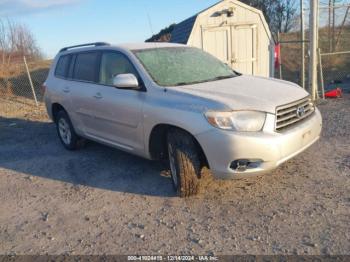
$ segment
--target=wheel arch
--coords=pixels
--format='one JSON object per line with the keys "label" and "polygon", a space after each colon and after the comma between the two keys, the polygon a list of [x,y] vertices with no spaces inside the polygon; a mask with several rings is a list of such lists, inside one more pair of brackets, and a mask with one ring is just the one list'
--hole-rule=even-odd
{"label": "wheel arch", "polygon": [[58,103],[53,103],[51,107],[52,117],[53,121],[56,122],[57,116],[57,114],[61,111],[65,111],[67,113],[66,109],[60,104]]}
{"label": "wheel arch", "polygon": [[197,148],[200,155],[201,160],[201,164],[209,168],[209,163],[202,147],[194,135],[190,132],[180,127],[174,125],[168,124],[158,124],[153,127],[148,140],[148,148],[151,159],[167,159],[167,133],[172,129],[178,129],[188,134],[193,140]]}

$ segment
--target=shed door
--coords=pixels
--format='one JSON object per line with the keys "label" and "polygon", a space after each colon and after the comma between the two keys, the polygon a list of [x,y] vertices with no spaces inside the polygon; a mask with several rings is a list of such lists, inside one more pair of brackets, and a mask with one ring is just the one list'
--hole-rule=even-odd
{"label": "shed door", "polygon": [[257,62],[257,29],[256,25],[242,25],[238,26],[232,26],[231,30],[232,34],[232,53],[231,64],[234,69],[244,74],[248,74],[252,75],[256,74]]}
{"label": "shed door", "polygon": [[213,27],[215,28],[210,28],[203,30],[203,50],[211,54],[219,59],[225,63],[230,64],[230,51],[229,53],[230,47],[229,43],[230,35],[230,28],[228,27]]}

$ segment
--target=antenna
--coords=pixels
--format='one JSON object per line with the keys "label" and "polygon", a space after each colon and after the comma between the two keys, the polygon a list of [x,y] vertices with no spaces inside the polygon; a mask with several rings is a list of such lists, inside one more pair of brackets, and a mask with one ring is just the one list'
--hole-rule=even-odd
{"label": "antenna", "polygon": [[[154,33],[152,23],[151,17],[150,16],[148,12],[147,11],[147,15],[149,26],[153,37]],[[155,47],[155,52],[158,52],[158,46],[156,41],[153,42]],[[156,62],[159,66],[160,63],[159,62],[159,57],[157,54],[156,58]]]}
{"label": "antenna", "polygon": [[[152,21],[150,16],[148,12],[147,11],[147,16],[150,29],[150,30],[152,34],[153,37],[154,34],[153,28],[152,24]],[[160,65],[159,60],[160,59],[158,55],[156,55],[155,61],[158,65],[158,66]],[[156,41],[153,42],[155,47],[155,52],[158,52],[158,46]],[[164,92],[167,92],[167,90],[168,89],[164,88]]]}
{"label": "antenna", "polygon": [[152,35],[154,35],[154,33],[152,23],[151,18],[148,12],[147,11],[147,16],[149,25]]}
{"label": "antenna", "polygon": [[[156,35],[154,33],[154,32],[151,18],[148,12],[147,11],[147,16],[150,29],[152,36]],[[158,47],[156,41],[153,41],[155,46],[156,49]]]}

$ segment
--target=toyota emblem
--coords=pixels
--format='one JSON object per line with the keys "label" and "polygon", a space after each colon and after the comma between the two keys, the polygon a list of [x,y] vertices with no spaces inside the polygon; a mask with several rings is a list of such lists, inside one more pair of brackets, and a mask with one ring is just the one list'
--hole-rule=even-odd
{"label": "toyota emblem", "polygon": [[301,106],[300,108],[299,106],[296,112],[298,118],[302,118],[305,114],[306,112],[305,111],[305,107]]}

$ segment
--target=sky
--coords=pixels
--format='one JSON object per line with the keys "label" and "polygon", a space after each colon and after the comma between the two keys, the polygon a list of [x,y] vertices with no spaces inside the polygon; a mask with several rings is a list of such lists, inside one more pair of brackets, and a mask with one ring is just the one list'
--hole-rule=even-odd
{"label": "sky", "polygon": [[142,42],[153,34],[175,22],[179,22],[216,3],[219,0],[0,0],[0,18],[13,20],[27,25],[33,33],[36,39],[38,44],[47,58],[53,58],[61,47],[84,43],[103,41],[115,44],[121,43],[138,42]]}

